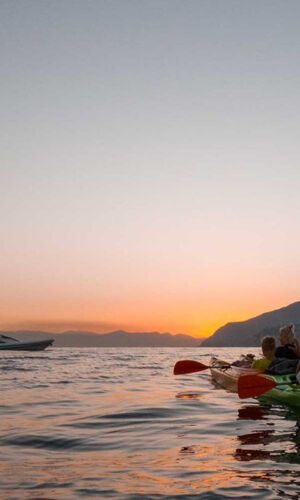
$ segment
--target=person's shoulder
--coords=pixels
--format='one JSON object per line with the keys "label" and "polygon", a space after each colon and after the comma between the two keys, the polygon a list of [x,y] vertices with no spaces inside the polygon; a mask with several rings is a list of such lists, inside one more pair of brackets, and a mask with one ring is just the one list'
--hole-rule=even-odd
{"label": "person's shoulder", "polygon": [[282,345],[277,347],[275,352],[279,352],[280,353],[292,350],[290,349],[290,345],[288,344],[284,344],[286,345]]}
{"label": "person's shoulder", "polygon": [[285,346],[278,346],[275,351],[275,355],[276,357],[280,357],[281,356],[279,355],[285,351]]}
{"label": "person's shoulder", "polygon": [[257,360],[252,363],[251,367],[256,369],[265,370],[270,364],[270,360],[269,360],[266,358],[262,358]]}
{"label": "person's shoulder", "polygon": [[275,352],[275,357],[277,358],[281,358],[294,359],[298,357],[293,350],[289,344],[286,345],[277,347],[276,351]]}

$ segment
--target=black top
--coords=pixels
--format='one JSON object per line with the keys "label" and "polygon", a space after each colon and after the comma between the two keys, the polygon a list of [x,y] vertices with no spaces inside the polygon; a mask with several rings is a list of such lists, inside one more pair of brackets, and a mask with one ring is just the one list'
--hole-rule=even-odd
{"label": "black top", "polygon": [[277,347],[275,353],[275,357],[278,358],[294,359],[298,359],[298,357],[292,349],[292,344],[285,344],[287,345]]}

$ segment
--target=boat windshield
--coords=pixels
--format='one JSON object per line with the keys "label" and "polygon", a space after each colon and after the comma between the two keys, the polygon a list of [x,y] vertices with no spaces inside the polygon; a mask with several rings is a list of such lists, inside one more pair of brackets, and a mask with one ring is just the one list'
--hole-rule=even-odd
{"label": "boat windshield", "polygon": [[16,339],[5,335],[0,335],[0,343],[7,343],[12,341],[15,342],[20,342]]}

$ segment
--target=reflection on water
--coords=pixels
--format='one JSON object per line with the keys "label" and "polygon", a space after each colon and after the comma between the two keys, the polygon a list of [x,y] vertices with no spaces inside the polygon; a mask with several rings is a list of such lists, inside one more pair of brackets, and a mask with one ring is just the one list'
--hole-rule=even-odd
{"label": "reflection on water", "polygon": [[198,399],[202,397],[203,395],[204,394],[193,392],[195,393],[189,392],[191,393],[180,393],[176,395],[176,398],[181,399]]}
{"label": "reflection on water", "polygon": [[[0,359],[1,382],[0,475],[0,497],[6,500],[21,499],[67,500],[77,498],[152,499],[213,499],[237,497],[259,499],[298,498],[300,463],[299,452],[300,436],[299,427],[300,417],[286,408],[265,405],[254,400],[242,402],[235,395],[213,386],[205,372],[176,377],[171,372],[177,359],[200,359],[206,364],[214,350],[200,349],[53,349],[38,354],[2,353]],[[239,357],[240,351],[223,349],[221,357],[230,360]]]}
{"label": "reflection on water", "polygon": [[[252,429],[251,433],[237,435],[240,446],[236,449],[235,458],[241,461],[249,461],[253,460],[266,459],[284,463],[296,463],[300,464],[300,421],[299,416],[290,410],[281,408],[261,406],[259,405],[255,406],[251,405],[238,410],[238,419],[267,420],[268,429]],[[274,416],[281,417],[281,419],[276,421],[274,423]],[[283,429],[282,422],[286,423]],[[285,427],[289,428],[288,432]]]}
{"label": "reflection on water", "polygon": [[[249,433],[238,435],[239,445],[236,450],[234,456],[237,461],[246,462],[254,461],[264,463],[264,467],[251,473],[247,478],[255,482],[268,483],[274,488],[278,495],[287,498],[299,499],[299,495],[298,490],[300,486],[299,469],[298,464],[300,464],[300,420],[298,414],[286,408],[261,406],[257,402],[257,406],[250,405],[238,410],[238,419],[261,420],[265,420],[265,424],[270,428],[255,428]],[[282,468],[274,467],[269,462],[274,462]],[[245,471],[243,471],[241,476],[245,477]],[[290,468],[291,464],[297,468]],[[288,468],[285,467],[289,464]]]}
{"label": "reflection on water", "polygon": [[255,420],[267,419],[268,412],[265,407],[259,406],[261,405],[252,404],[238,409],[238,419]]}

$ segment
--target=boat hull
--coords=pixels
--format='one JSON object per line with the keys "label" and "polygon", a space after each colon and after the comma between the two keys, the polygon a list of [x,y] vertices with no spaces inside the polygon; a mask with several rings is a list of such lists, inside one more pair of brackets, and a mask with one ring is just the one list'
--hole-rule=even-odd
{"label": "boat hull", "polygon": [[53,338],[48,340],[22,342],[6,343],[0,344],[0,351],[14,350],[15,351],[39,351],[43,350],[52,344],[54,342]]}
{"label": "boat hull", "polygon": [[258,374],[262,377],[272,380],[278,384],[277,386],[264,394],[257,398],[261,401],[283,404],[292,407],[300,408],[300,385],[297,383],[293,383],[295,379],[295,374],[278,375],[274,376],[260,373],[258,370],[236,367],[210,366],[211,372],[212,380],[221,387],[235,393],[237,392],[237,386],[238,378],[243,375],[249,375]]}
{"label": "boat hull", "polygon": [[216,367],[212,366],[210,368],[213,381],[223,388],[231,392],[238,392],[237,388],[238,378],[243,375],[253,375],[253,374],[257,375],[258,371],[254,369],[250,369],[237,367],[223,366]]}
{"label": "boat hull", "polygon": [[259,397],[260,401],[274,402],[287,405],[292,407],[296,407],[300,408],[300,385],[297,383],[293,383],[295,380],[295,373],[291,374],[276,376],[267,376],[272,380],[281,385],[279,385]]}

